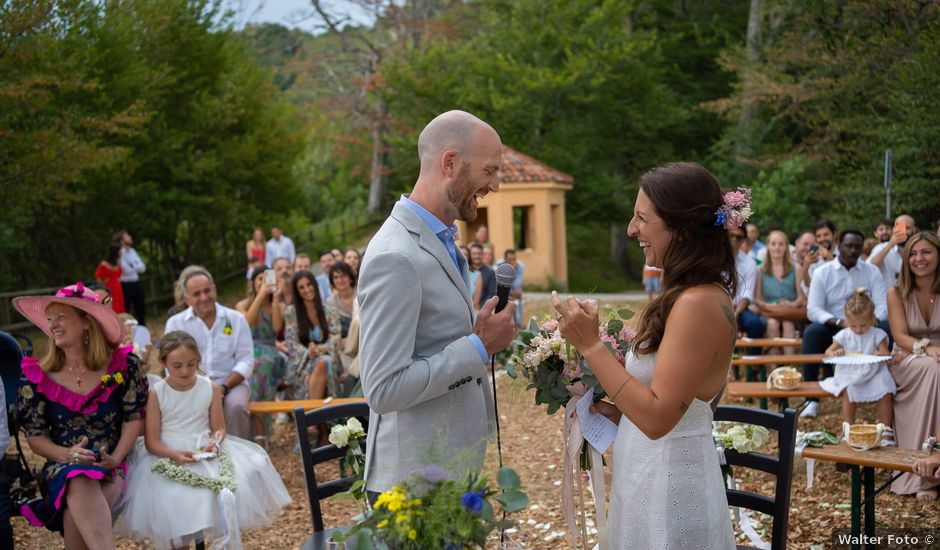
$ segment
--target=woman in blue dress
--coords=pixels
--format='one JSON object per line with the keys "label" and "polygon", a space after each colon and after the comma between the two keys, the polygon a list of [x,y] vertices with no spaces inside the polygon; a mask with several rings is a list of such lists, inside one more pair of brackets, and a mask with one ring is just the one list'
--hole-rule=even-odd
{"label": "woman in blue dress", "polygon": [[16,408],[17,421],[32,451],[48,460],[38,476],[44,499],[32,505],[23,505],[21,512],[31,524],[62,532],[67,548],[113,549],[112,507],[120,495],[126,470],[125,459],[139,434],[148,388],[130,347],[117,348],[123,331],[116,313],[101,303],[99,296],[79,283],[59,290],[55,296],[18,297],[13,301],[16,309],[49,336],[48,351],[43,359],[24,358]]}

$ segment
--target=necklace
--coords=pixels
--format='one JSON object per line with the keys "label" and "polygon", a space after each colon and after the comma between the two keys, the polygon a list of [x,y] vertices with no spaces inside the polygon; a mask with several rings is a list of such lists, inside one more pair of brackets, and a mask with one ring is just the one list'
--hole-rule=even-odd
{"label": "necklace", "polygon": [[[77,375],[75,380],[77,385],[80,387],[82,386],[81,376],[84,375],[87,370],[87,366],[83,365],[81,372]],[[74,371],[70,365],[67,365],[67,368],[70,374],[74,375]]]}

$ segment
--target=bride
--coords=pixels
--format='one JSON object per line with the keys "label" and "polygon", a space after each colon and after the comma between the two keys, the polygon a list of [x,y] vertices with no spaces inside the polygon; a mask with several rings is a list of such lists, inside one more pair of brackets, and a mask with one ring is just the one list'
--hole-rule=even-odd
{"label": "bride", "polygon": [[723,196],[718,182],[706,169],[695,163],[673,163],[654,168],[642,176],[628,235],[638,239],[648,265],[663,268],[663,293],[647,305],[640,319],[634,352],[628,355],[625,370],[599,339],[596,305],[570,297],[565,302],[552,295],[562,333],[583,355],[613,403],[599,402],[596,409],[619,424],[613,455],[613,477],[609,520],[611,549],[658,548],[734,549],[735,545],[724,488],[712,436],[712,410],[709,404],[719,396],[726,381],[737,331],[731,297],[736,291],[735,258],[726,231],[743,223],[749,213],[748,197],[736,191]]}

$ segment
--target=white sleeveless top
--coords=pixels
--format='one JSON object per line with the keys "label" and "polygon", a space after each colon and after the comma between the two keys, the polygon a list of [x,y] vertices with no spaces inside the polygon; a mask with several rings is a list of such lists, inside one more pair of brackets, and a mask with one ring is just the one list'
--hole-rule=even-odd
{"label": "white sleeveless top", "polygon": [[174,390],[164,379],[153,386],[159,402],[161,414],[161,439],[173,448],[195,449],[205,444],[210,436],[209,409],[212,399],[212,384],[209,378],[199,375],[193,387],[185,391]]}
{"label": "white sleeveless top", "polygon": [[[710,550],[735,548],[728,505],[712,434],[712,411],[708,403],[696,398],[675,427],[659,440],[650,440],[625,415],[621,418],[613,454],[613,473],[609,519],[610,549],[693,549]],[[657,354],[637,356],[631,352],[626,359],[626,370],[645,386],[651,385]]]}

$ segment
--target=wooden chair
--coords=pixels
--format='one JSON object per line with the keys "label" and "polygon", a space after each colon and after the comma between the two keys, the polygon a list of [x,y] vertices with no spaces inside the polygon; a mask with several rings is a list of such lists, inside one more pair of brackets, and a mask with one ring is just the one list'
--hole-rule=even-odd
{"label": "wooden chair", "polygon": [[316,479],[315,466],[328,461],[345,457],[347,450],[330,444],[315,448],[311,447],[307,431],[308,427],[316,426],[326,422],[353,417],[360,418],[364,427],[368,431],[369,408],[365,402],[338,404],[307,411],[302,407],[295,407],[294,412],[295,422],[303,465],[308,500],[310,509],[313,533],[303,546],[303,550],[313,550],[326,549],[331,536],[348,528],[324,529],[320,500],[330,497],[338,493],[348,490],[358,477],[348,476],[318,484]]}
{"label": "wooden chair", "polygon": [[[747,407],[732,405],[719,405],[714,414],[714,420],[756,425],[778,432],[778,453],[777,457],[755,452],[741,454],[733,450],[724,450],[725,458],[728,465],[754,469],[776,475],[776,486],[774,498],[738,489],[726,489],[729,506],[744,508],[773,516],[773,525],[771,539],[771,549],[786,550],[788,523],[798,412],[790,407],[783,414]],[[737,546],[738,549],[751,548],[746,546]]]}

